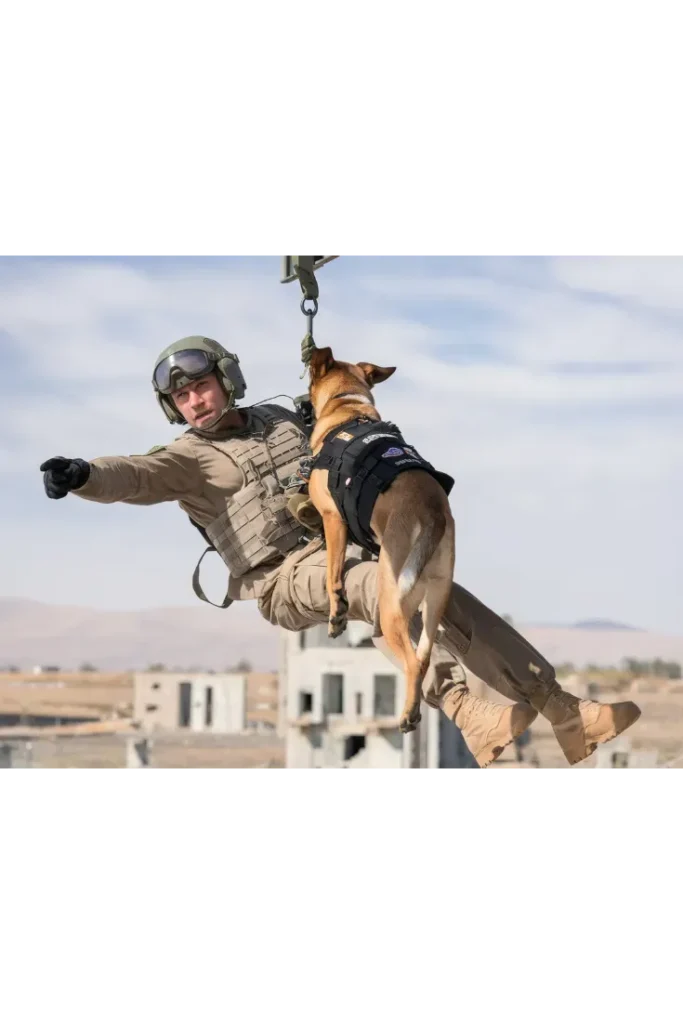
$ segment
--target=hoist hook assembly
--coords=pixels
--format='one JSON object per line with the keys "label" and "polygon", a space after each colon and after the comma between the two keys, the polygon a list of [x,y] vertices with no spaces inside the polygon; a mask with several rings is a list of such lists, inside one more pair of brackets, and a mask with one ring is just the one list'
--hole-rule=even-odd
{"label": "hoist hook assembly", "polygon": [[315,348],[315,344],[313,336],[313,322],[318,310],[319,287],[314,272],[338,256],[291,256],[282,256],[282,270],[281,283],[288,283],[298,279],[303,295],[300,307],[307,320],[307,332],[302,343],[302,359],[306,367]]}

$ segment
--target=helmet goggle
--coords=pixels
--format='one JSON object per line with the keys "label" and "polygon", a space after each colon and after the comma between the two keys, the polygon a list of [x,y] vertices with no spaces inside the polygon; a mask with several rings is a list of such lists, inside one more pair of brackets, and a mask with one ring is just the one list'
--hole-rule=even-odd
{"label": "helmet goggle", "polygon": [[215,367],[217,360],[216,356],[203,350],[187,349],[172,354],[168,356],[158,364],[154,371],[153,382],[156,389],[163,394],[168,394],[182,385],[187,380],[197,379],[211,372]]}

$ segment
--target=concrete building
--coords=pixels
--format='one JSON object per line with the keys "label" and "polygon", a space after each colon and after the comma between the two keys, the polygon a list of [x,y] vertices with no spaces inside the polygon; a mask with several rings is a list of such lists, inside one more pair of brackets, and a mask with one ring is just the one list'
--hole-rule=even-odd
{"label": "concrete building", "polygon": [[134,692],[134,718],[144,731],[186,729],[190,731],[229,734],[242,733],[246,727],[246,701],[247,673],[180,673],[164,672],[137,672],[133,674]]}
{"label": "concrete building", "polygon": [[595,768],[600,769],[628,769],[657,768],[658,756],[656,749],[633,750],[630,738],[622,735],[597,747]]}
{"label": "concrete building", "polygon": [[278,719],[278,702],[279,684],[277,672],[248,672],[247,677],[246,706],[246,723],[248,729],[263,733],[276,731]]}
{"label": "concrete building", "polygon": [[370,625],[352,622],[342,636],[334,640],[327,637],[327,623],[296,633],[281,630],[280,701],[279,727],[286,740],[286,768],[440,768],[477,767],[456,728],[440,711],[422,705],[422,722],[417,732],[405,736],[398,730],[399,716],[404,701],[405,685],[403,675],[372,643]]}

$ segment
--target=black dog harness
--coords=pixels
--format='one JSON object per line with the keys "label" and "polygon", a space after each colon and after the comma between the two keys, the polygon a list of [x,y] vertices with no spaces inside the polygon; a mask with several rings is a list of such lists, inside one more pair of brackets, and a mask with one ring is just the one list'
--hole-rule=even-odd
{"label": "black dog harness", "polygon": [[398,428],[392,423],[358,418],[341,425],[328,435],[319,454],[312,462],[310,469],[329,469],[328,487],[341,516],[346,523],[351,540],[375,554],[379,554],[379,547],[370,528],[371,517],[378,495],[385,491],[401,472],[418,469],[427,472],[439,482],[448,495],[454,484],[453,478],[436,470],[411,447],[406,444]]}

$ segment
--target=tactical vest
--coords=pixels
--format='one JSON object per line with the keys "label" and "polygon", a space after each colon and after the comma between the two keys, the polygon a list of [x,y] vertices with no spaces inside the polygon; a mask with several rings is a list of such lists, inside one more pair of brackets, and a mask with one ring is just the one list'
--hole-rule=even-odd
{"label": "tactical vest", "polygon": [[378,495],[387,490],[393,481],[401,472],[418,469],[427,472],[439,482],[447,495],[452,489],[455,480],[446,474],[438,471],[405,442],[398,428],[392,423],[359,418],[341,425],[328,434],[319,453],[313,461],[312,469],[328,469],[328,487],[332,497],[353,541],[376,555],[380,550],[370,526],[371,517]]}
{"label": "tactical vest", "polygon": [[[298,545],[308,540],[305,530],[287,509],[286,485],[310,450],[306,434],[285,411],[276,406],[262,405],[249,409],[254,427],[248,433],[221,440],[210,440],[202,435],[202,439],[232,459],[241,469],[244,480],[243,487],[227,501],[225,511],[204,528],[193,521],[209,545],[202,555],[195,569],[192,582],[194,591],[199,598],[209,603],[199,583],[199,571],[202,560],[209,551],[215,550],[227,565],[232,577],[238,578],[266,563],[275,564]],[[219,607],[228,607],[233,601],[227,596]]]}

